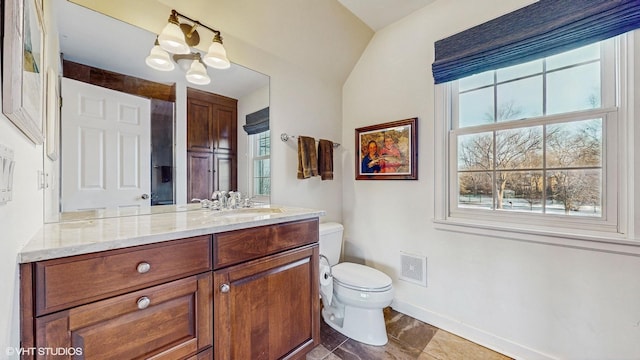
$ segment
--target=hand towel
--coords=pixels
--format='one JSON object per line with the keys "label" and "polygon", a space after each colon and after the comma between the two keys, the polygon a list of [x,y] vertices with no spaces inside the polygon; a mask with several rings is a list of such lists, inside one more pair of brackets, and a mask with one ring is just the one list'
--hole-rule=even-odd
{"label": "hand towel", "polygon": [[325,139],[320,139],[318,146],[318,166],[320,175],[322,180],[333,180],[333,142]]}
{"label": "hand towel", "polygon": [[297,179],[305,179],[314,176],[318,176],[318,170],[316,150],[315,143],[315,139],[311,137],[299,136],[298,139],[298,162]]}

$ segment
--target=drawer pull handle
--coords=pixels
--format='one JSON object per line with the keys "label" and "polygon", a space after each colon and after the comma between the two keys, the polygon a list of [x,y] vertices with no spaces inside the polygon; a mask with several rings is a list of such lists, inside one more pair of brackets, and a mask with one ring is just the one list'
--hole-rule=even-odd
{"label": "drawer pull handle", "polygon": [[137,305],[138,309],[142,310],[147,308],[151,303],[151,301],[148,297],[144,296],[137,300]]}
{"label": "drawer pull handle", "polygon": [[137,265],[137,272],[141,274],[143,274],[149,272],[151,268],[151,266],[149,263],[145,262],[142,262]]}
{"label": "drawer pull handle", "polygon": [[230,291],[230,287],[229,284],[222,284],[220,287],[220,291],[223,293],[228,293]]}

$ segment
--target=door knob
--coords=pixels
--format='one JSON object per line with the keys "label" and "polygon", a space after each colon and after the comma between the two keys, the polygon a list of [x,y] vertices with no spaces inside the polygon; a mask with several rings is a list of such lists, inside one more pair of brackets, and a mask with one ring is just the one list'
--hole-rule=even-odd
{"label": "door knob", "polygon": [[142,194],[141,197],[144,201],[145,200],[149,199],[149,195],[147,194]]}
{"label": "door knob", "polygon": [[220,287],[220,291],[223,293],[228,293],[230,291],[230,287],[229,284],[222,284]]}

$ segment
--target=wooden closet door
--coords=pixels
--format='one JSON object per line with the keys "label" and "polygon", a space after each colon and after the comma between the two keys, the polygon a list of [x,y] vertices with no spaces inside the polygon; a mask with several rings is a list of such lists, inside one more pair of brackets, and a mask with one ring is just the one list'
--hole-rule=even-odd
{"label": "wooden closet door", "polygon": [[[213,185],[213,190],[237,190],[237,100],[219,95],[189,88],[187,88],[187,148],[189,152],[204,152],[213,154],[213,168],[209,176]],[[189,171],[187,177],[190,189],[195,186],[194,182],[203,182]],[[189,200],[193,197],[188,194]],[[198,198],[202,197],[192,196]]]}
{"label": "wooden closet door", "polygon": [[210,199],[214,189],[214,153],[188,151],[187,154],[187,172],[188,176],[187,201],[191,202],[194,199]]}

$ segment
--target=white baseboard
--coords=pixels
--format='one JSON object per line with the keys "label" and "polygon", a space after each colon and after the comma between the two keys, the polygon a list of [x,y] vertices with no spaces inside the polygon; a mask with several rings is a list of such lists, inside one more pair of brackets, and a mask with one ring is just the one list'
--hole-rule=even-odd
{"label": "white baseboard", "polygon": [[412,317],[471,341],[478,344],[495,351],[518,360],[557,360],[557,358],[516,343],[496,335],[468,325],[451,318],[414,305],[401,299],[395,298],[390,306],[395,310]]}

